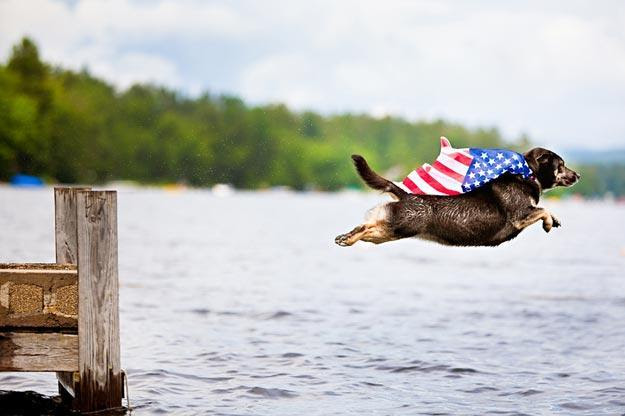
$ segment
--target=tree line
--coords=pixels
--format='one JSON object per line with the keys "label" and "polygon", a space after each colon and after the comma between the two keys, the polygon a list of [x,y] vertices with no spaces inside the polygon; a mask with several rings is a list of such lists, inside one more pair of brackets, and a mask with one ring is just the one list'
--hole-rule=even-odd
{"label": "tree line", "polygon": [[[374,118],[363,114],[346,114],[323,116],[312,111],[295,112],[280,104],[249,106],[237,97],[205,93],[194,99],[173,90],[155,85],[137,84],[122,92],[83,69],[79,72],[52,66],[40,60],[37,47],[30,39],[24,38],[14,46],[6,63],[0,64],[0,181],[6,181],[17,172],[40,176],[50,182],[71,183],[103,183],[114,180],[131,180],[143,183],[183,183],[195,186],[229,183],[239,188],[254,189],[275,186],[287,186],[297,189],[333,190],[361,185],[348,157],[353,153],[364,154],[378,171],[391,173],[397,180],[419,164],[433,160],[438,152],[438,137],[445,134],[456,147],[505,147],[522,150],[530,146],[526,136],[506,142],[496,128],[470,128],[443,120],[411,122],[395,117]],[[585,180],[573,189],[587,196],[609,191],[619,195],[625,194],[625,166],[612,169],[595,166],[580,167]]]}

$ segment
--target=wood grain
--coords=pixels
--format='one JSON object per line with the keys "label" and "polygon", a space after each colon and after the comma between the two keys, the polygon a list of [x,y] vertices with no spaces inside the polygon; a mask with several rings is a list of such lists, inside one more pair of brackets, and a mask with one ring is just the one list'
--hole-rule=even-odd
{"label": "wood grain", "polygon": [[[77,188],[61,187],[54,189],[55,213],[55,241],[56,263],[64,263],[77,264],[77,232],[76,221],[77,217],[76,208],[76,192],[79,190],[89,190],[92,188]],[[75,396],[74,389],[74,378],[72,373],[66,372],[67,373],[60,372],[56,374],[60,387],[65,387],[67,391],[71,396]]]}
{"label": "wood grain", "polygon": [[38,371],[42,372],[55,371],[78,371],[78,336],[74,334],[25,332],[0,332],[0,371]]}
{"label": "wood grain", "polygon": [[0,269],[5,270],[29,270],[33,269],[56,270],[62,271],[65,270],[77,270],[76,264],[50,263],[0,263]]}
{"label": "wood grain", "polygon": [[92,188],[80,188],[60,187],[54,189],[55,209],[55,237],[56,263],[62,263],[77,264],[77,232],[76,221],[77,217],[76,212],[76,192],[89,190]]}
{"label": "wood grain", "polygon": [[117,194],[113,191],[77,191],[76,196],[77,222],[77,254],[79,277],[79,305],[78,322],[80,382],[76,389],[76,398],[81,411],[90,411],[121,406],[122,394],[122,379],[120,365],[119,316],[118,307],[118,257],[117,234]]}
{"label": "wood grain", "polygon": [[76,283],[77,275],[77,269],[76,265],[62,264],[42,264],[38,263],[33,265],[27,264],[0,264],[0,282],[14,281],[17,282],[31,282],[46,286],[63,286],[69,284]]}

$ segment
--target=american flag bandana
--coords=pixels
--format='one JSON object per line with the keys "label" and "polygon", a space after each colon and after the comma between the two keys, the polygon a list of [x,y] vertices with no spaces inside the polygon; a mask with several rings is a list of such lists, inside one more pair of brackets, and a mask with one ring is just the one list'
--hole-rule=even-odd
{"label": "american flag bandana", "polygon": [[396,184],[408,193],[424,195],[435,195],[452,196],[470,192],[508,172],[527,178],[532,177],[532,172],[522,154],[504,149],[494,149],[472,148],[454,149],[447,138],[440,137],[441,151],[434,164],[424,164],[410,173],[402,182]]}

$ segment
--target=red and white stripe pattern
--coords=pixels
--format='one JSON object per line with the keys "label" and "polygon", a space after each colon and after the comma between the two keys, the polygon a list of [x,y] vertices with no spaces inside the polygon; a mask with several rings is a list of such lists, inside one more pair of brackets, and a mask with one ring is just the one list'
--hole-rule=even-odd
{"label": "red and white stripe pattern", "polygon": [[461,187],[473,160],[473,156],[470,154],[469,149],[454,149],[447,138],[441,136],[440,140],[441,148],[440,154],[432,165],[426,163],[413,171],[401,182],[396,184],[406,191],[413,194],[430,195],[439,195],[448,196],[457,195],[467,192]]}

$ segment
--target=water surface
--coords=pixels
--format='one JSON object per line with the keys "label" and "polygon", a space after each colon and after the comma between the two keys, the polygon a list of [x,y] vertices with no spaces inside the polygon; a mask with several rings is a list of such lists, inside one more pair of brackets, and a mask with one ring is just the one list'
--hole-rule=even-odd
{"label": "water surface", "polygon": [[[129,374],[132,414],[306,415],[549,414],[612,415],[625,413],[625,207],[612,204],[572,202],[549,204],[564,226],[546,235],[538,224],[499,248],[451,248],[413,239],[377,246],[361,243],[348,249],[333,245],[334,236],[353,228],[362,218],[364,211],[384,198],[371,194],[293,194],[281,192],[245,193],[219,198],[204,190],[174,193],[152,190],[119,190],[119,240],[122,365]],[[0,187],[0,261],[53,261],[53,190],[18,190]],[[0,389],[33,390],[47,394],[57,393],[53,374],[0,373]]]}

